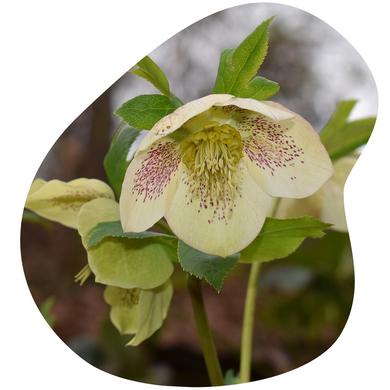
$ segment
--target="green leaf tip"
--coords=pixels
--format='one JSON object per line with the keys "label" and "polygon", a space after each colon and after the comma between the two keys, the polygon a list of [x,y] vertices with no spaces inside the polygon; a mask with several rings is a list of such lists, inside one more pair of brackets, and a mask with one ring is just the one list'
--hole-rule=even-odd
{"label": "green leaf tip", "polygon": [[216,289],[218,293],[221,291],[223,281],[230,270],[235,267],[238,261],[240,254],[236,254],[225,258],[216,255],[212,255],[201,252],[187,245],[183,241],[179,240],[178,249],[178,257],[182,267],[186,271],[200,279],[205,278],[208,283]]}
{"label": "green leaf tip", "polygon": [[170,91],[169,83],[167,78],[163,72],[153,60],[148,56],[147,56],[137,63],[138,68],[130,70],[131,73],[148,81],[166,97],[171,103],[175,108],[179,107],[184,104]]}
{"label": "green leaf tip", "polygon": [[260,25],[249,35],[245,38],[237,48],[233,49],[227,49],[222,52],[217,76],[215,84],[212,90],[212,94],[221,94],[225,93],[244,98],[252,98],[260,101],[265,100],[277,93],[280,90],[278,84],[262,77],[255,77],[266,56],[268,48],[268,28],[275,16],[273,16]]}
{"label": "green leaf tip", "polygon": [[331,159],[335,160],[352,152],[359,147],[367,143],[371,135],[377,119],[373,117],[348,122],[348,117],[355,106],[357,102],[356,100],[340,101],[334,113],[326,125],[320,133],[321,142],[323,143],[327,150]]}
{"label": "green leaf tip", "polygon": [[170,90],[169,83],[165,75],[155,62],[148,56],[147,56],[137,63],[138,68],[130,70],[130,72],[146,80],[152,84],[164,95],[170,99]]}

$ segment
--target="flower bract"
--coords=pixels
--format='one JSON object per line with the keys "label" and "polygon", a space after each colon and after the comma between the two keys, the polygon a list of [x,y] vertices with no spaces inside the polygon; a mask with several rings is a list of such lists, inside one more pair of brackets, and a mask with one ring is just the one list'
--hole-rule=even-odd
{"label": "flower bract", "polygon": [[188,245],[200,251],[225,257],[238,252],[250,244],[261,230],[273,196],[299,198],[307,197],[319,189],[334,173],[330,159],[316,132],[307,121],[278,104],[273,102],[239,98],[225,94],[213,94],[182,106],[156,123],[141,143],[124,179],[120,201],[120,212],[123,230],[127,232],[142,232],[164,217],[175,234]]}

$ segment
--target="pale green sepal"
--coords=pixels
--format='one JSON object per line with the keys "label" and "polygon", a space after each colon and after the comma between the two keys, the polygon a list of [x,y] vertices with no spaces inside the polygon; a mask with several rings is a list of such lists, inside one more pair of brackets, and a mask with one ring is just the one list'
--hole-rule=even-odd
{"label": "pale green sepal", "polygon": [[139,288],[133,289],[124,289],[112,286],[107,286],[104,292],[104,300],[111,306],[110,313],[110,320],[122,335],[127,334],[135,334],[137,331],[137,326],[138,304],[141,291]]}
{"label": "pale green sepal", "polygon": [[162,285],[153,289],[141,290],[138,306],[137,329],[135,336],[127,345],[132,346],[137,346],[143,341],[151,336],[154,332],[160,328],[167,315],[170,303],[173,293],[172,281],[168,280]]}
{"label": "pale green sepal", "polygon": [[52,221],[58,222],[68,227],[77,228],[77,216],[80,209],[84,204],[96,198],[103,198],[114,199],[115,196],[111,188],[105,183],[96,179],[91,179],[81,178],[68,182],[63,182],[58,180],[54,180],[47,182],[41,179],[37,179],[33,182],[26,200],[25,208],[34,212],[40,216]]}
{"label": "pale green sepal", "polygon": [[38,178],[34,180],[29,190],[28,195],[28,196],[33,193],[37,191],[47,183],[48,182],[42,179]]}
{"label": "pale green sepal", "polygon": [[88,247],[98,244],[103,239],[108,236],[113,237],[121,237],[129,239],[138,239],[153,238],[155,242],[160,244],[165,252],[169,257],[171,261],[176,262],[178,261],[177,254],[177,237],[169,234],[166,234],[153,231],[145,231],[137,233],[128,232],[124,234],[120,221],[114,221],[110,222],[103,222],[99,223],[89,232],[91,235],[88,243]]}
{"label": "pale green sepal", "polygon": [[91,230],[100,223],[119,220],[119,207],[117,202],[109,199],[99,198],[84,205],[80,211],[78,221],[78,229],[84,246],[87,250],[89,266],[96,277],[96,282],[126,289],[139,288],[147,289],[154,288],[164,283],[172,275],[173,267],[170,257],[171,250],[166,245],[162,245],[155,237],[140,239],[133,239],[107,236],[94,246],[87,247],[92,235]]}

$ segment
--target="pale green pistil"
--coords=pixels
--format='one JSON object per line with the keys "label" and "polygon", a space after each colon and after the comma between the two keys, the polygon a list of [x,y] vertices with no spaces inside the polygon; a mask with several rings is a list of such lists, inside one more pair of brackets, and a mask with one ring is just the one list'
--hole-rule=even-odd
{"label": "pale green pistil", "polygon": [[195,191],[203,184],[204,188],[209,191],[210,197],[223,197],[232,196],[234,191],[241,182],[242,175],[237,166],[238,163],[243,156],[243,147],[240,134],[236,129],[227,124],[220,125],[217,121],[213,121],[203,125],[203,130],[194,134],[189,137],[181,144],[179,152],[185,165],[192,172],[188,179],[191,184],[191,192]]}

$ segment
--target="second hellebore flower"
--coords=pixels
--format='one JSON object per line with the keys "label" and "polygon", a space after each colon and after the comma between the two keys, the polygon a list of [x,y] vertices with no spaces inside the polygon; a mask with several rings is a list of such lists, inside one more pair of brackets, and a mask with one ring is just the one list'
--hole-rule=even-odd
{"label": "second hellebore flower", "polygon": [[175,234],[188,245],[203,252],[224,257],[237,253],[251,243],[261,230],[273,197],[304,198],[316,192],[334,173],[330,159],[315,130],[304,119],[275,102],[239,98],[225,94],[214,94],[189,103],[158,121],[143,140],[125,175],[120,201],[120,211],[123,230],[127,232],[141,232],[153,226],[163,216]]}

